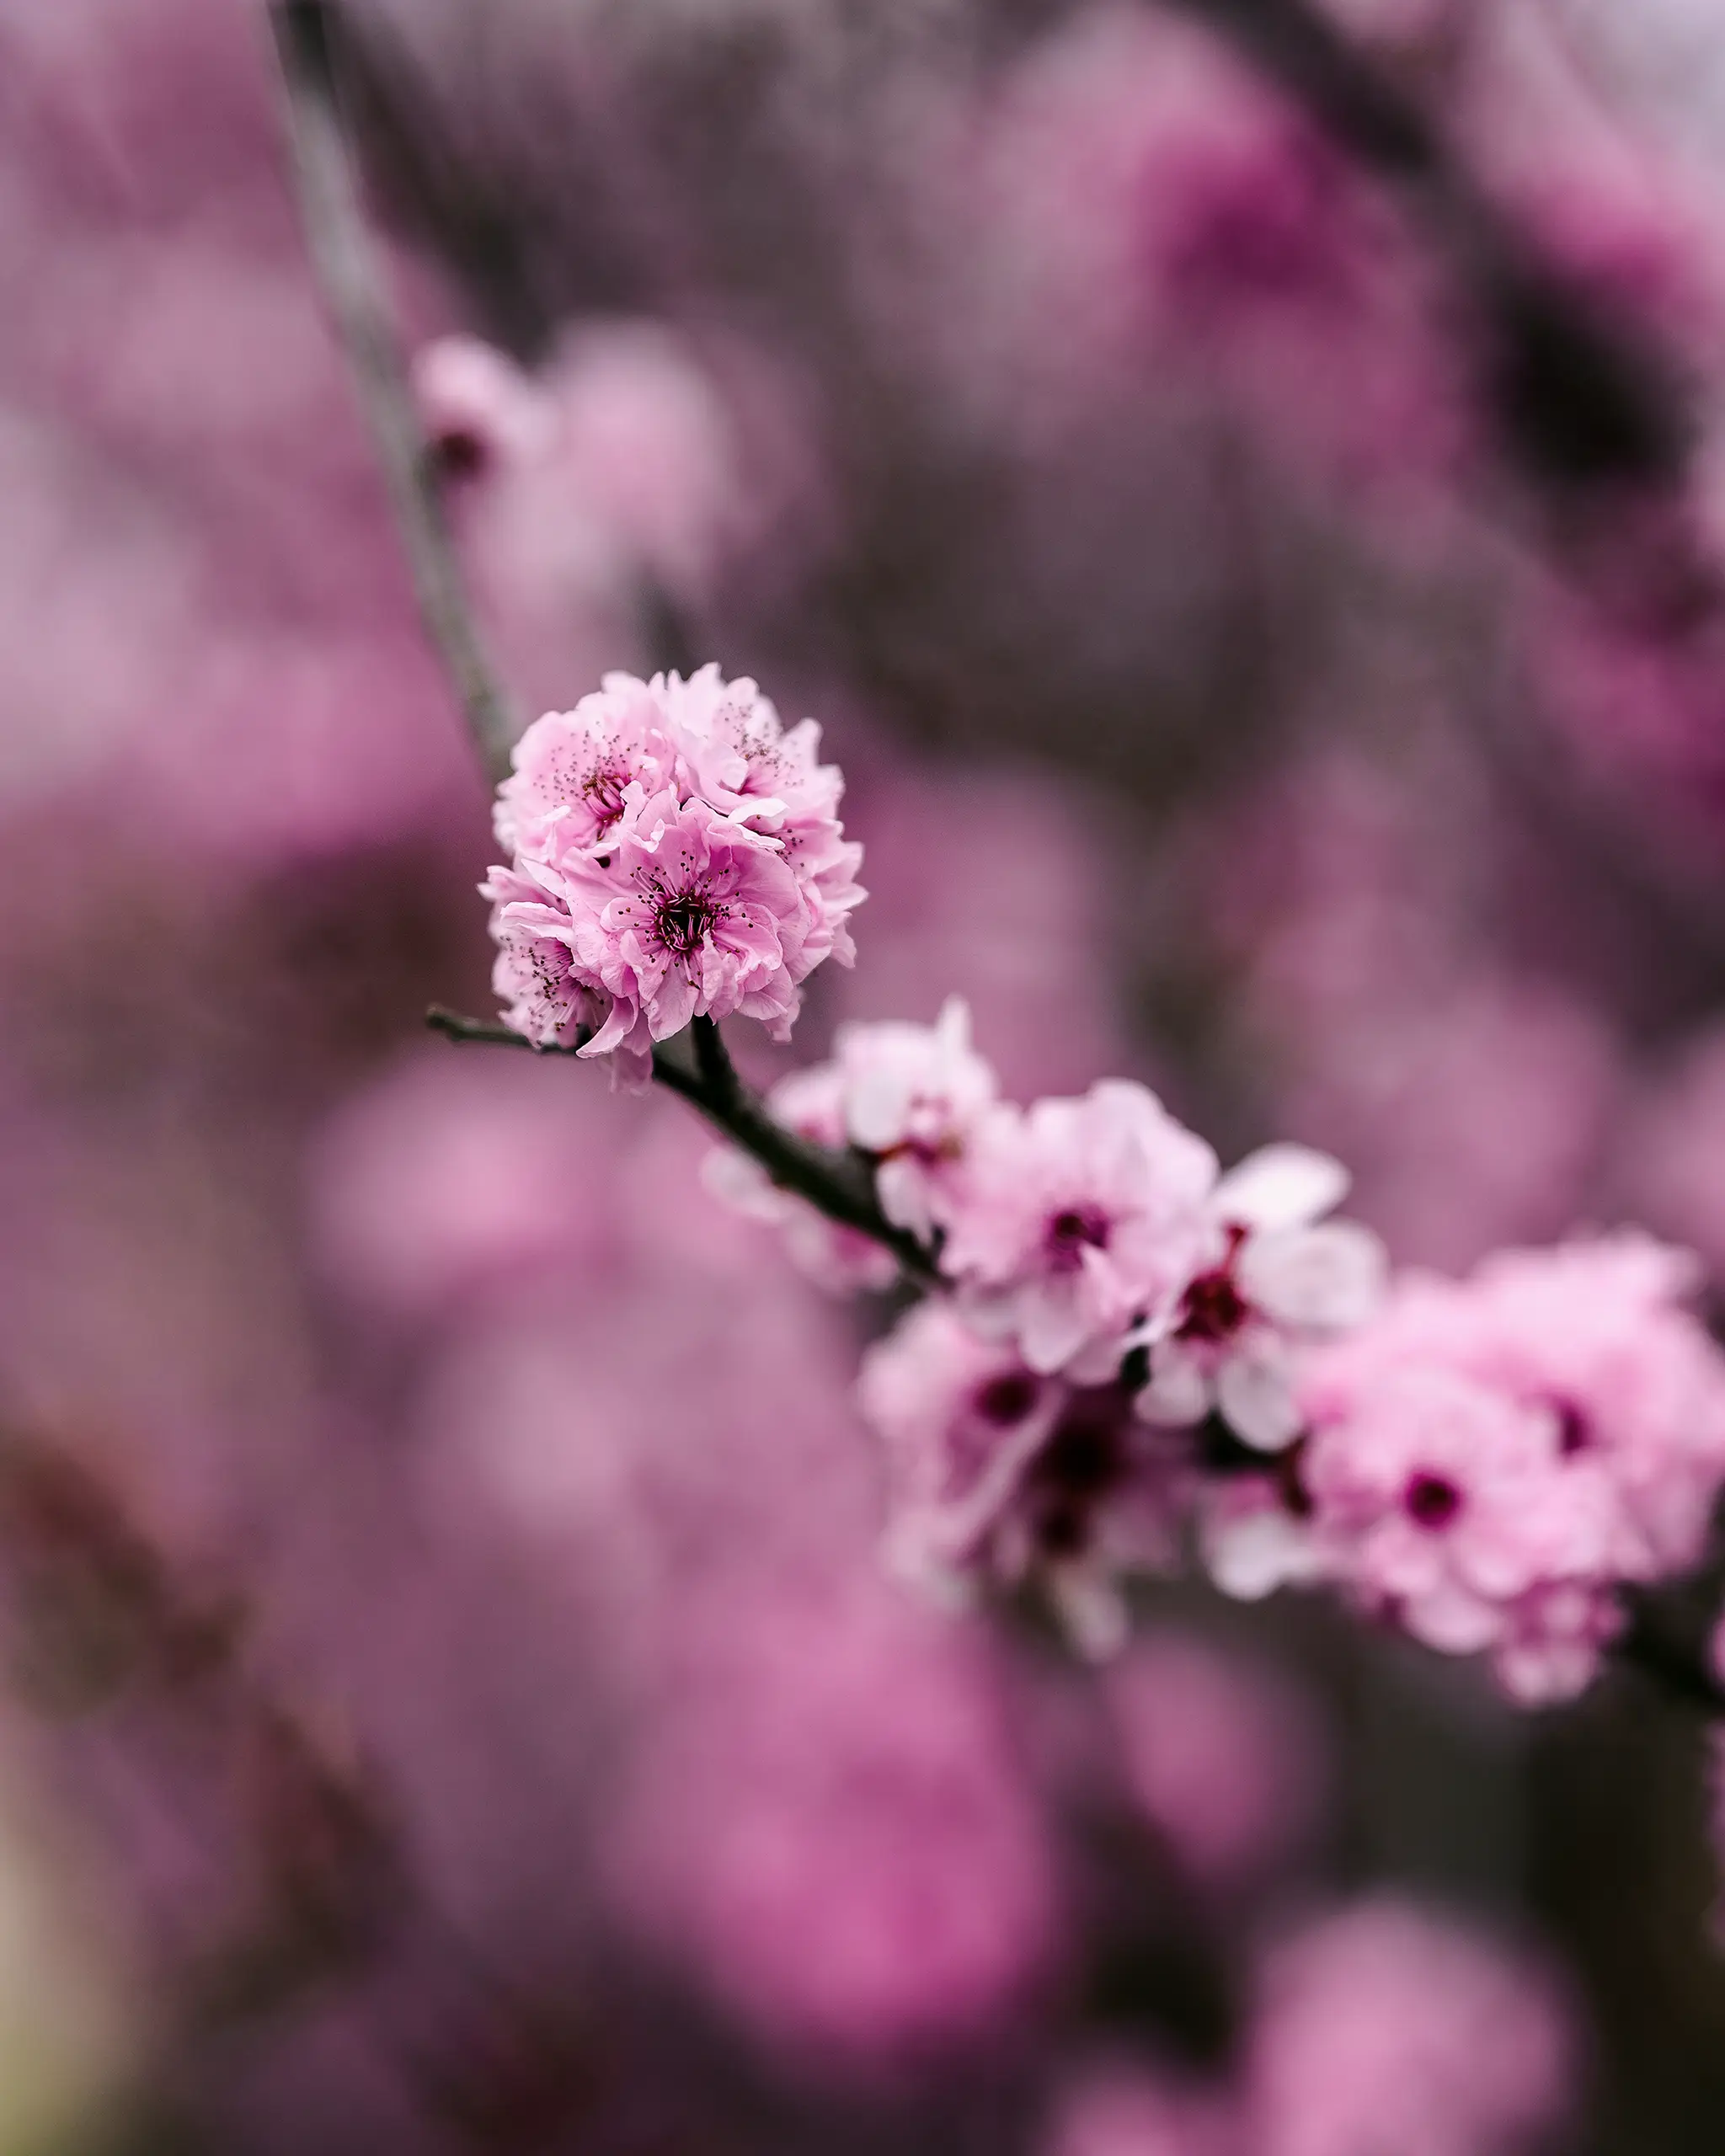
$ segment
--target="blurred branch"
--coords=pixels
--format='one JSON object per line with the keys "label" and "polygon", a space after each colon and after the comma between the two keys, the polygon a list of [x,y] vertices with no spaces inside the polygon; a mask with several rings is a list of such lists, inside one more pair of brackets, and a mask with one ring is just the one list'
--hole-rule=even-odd
{"label": "blurred branch", "polygon": [[1668,354],[1546,259],[1475,181],[1421,104],[1363,54],[1308,0],[1167,0],[1167,4],[1209,24],[1296,102],[1341,149],[1407,201],[1445,243],[1475,313],[1482,341],[1482,392],[1504,445],[1535,485],[1558,496],[1552,536],[1567,540],[1563,520],[1577,488],[1605,488],[1674,494],[1685,478],[1693,431],[1679,372]]}
{"label": "blurred branch", "polygon": [[1691,1636],[1692,1628],[1681,1625],[1672,1609],[1644,1592],[1631,1598],[1630,1624],[1615,1646],[1618,1657],[1672,1697],[1712,1718],[1725,1718],[1725,1684],[1715,1671],[1706,1638]]}
{"label": "blurred branch", "polygon": [[387,306],[339,109],[336,67],[337,11],[328,0],[274,0],[270,13],[286,98],[302,214],[313,268],[366,413],[424,625],[453,685],[471,732],[493,780],[507,771],[509,750],[518,730],[510,703],[489,659],[467,600],[401,354]]}
{"label": "blurred branch", "polygon": [[[731,1142],[760,1165],[775,1186],[804,1199],[829,1219],[870,1238],[894,1256],[908,1280],[928,1289],[941,1283],[931,1252],[912,1235],[889,1221],[880,1209],[870,1168],[863,1156],[813,1144],[783,1127],[736,1072],[717,1025],[709,1018],[696,1018],[691,1029],[697,1065],[692,1070],[662,1045],[653,1051],[653,1079],[686,1101]],[[505,1045],[543,1054],[575,1054],[575,1048],[540,1049],[526,1037],[499,1025],[467,1018],[437,1006],[427,1011],[427,1026],[454,1042]]]}
{"label": "blurred branch", "polygon": [[537,2149],[586,2102],[592,2077],[591,2043],[563,2009],[554,2023],[447,1919],[414,1859],[404,1822],[371,1769],[328,1713],[313,1713],[258,1668],[241,1604],[172,1557],[136,1519],[120,1492],[60,1440],[8,1418],[0,1420],[0,1641],[11,1677],[29,1704],[60,1720],[119,1710],[117,1735],[163,1804],[181,1803],[228,1870],[222,1916],[173,1940],[161,2033],[195,2047],[236,2026],[297,2009],[334,1983],[361,1984],[386,1967],[412,1967],[415,1984],[359,1992],[358,2031],[425,2110],[473,2148]]}

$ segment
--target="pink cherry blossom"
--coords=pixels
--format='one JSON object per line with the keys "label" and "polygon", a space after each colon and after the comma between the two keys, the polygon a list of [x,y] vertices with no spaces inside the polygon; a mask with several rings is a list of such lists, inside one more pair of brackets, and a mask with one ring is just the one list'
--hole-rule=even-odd
{"label": "pink cherry blossom", "polygon": [[[969,1012],[960,999],[952,998],[934,1027],[903,1023],[847,1024],[837,1031],[835,1060],[788,1076],[772,1089],[767,1104],[779,1122],[818,1145],[853,1148],[873,1155],[877,1193],[885,1217],[927,1240],[945,1223],[972,1131],[995,1099],[993,1070],[969,1045]],[[705,1175],[713,1193],[749,1217],[784,1229],[793,1258],[809,1277],[830,1290],[889,1286],[897,1273],[895,1260],[871,1238],[826,1220],[809,1204],[776,1188],[755,1161],[728,1150],[710,1155]]]}
{"label": "pink cherry blossom", "polygon": [[1592,1673],[1598,1646],[1614,1627],[1608,1588],[1625,1559],[1620,1517],[1610,1481],[1591,1465],[1560,1460],[1547,1417],[1450,1368],[1415,1363],[1364,1371],[1359,1385],[1333,1365],[1312,1375],[1301,1391],[1314,1425],[1300,1472],[1315,1509],[1316,1531],[1336,1575],[1363,1604],[1393,1616],[1415,1637],[1445,1653],[1495,1651],[1499,1674],[1520,1698],[1561,1697],[1580,1689]]}
{"label": "pink cherry blossom", "polygon": [[1356,1224],[1322,1219],[1343,1196],[1348,1178],[1339,1163],[1304,1147],[1281,1144],[1263,1148],[1222,1177],[1210,1199],[1210,1245],[1183,1297],[1172,1331],[1151,1348],[1150,1382],[1139,1396],[1138,1412],[1151,1421],[1187,1424],[1218,1408],[1238,1437],[1258,1449],[1275,1451],[1293,1442],[1302,1423],[1294,1390],[1295,1353],[1300,1343],[1340,1332],[1364,1321],[1381,1294],[1386,1261],[1379,1239]]}
{"label": "pink cherry blossom", "polygon": [[627,813],[676,782],[676,750],[660,700],[649,686],[625,675],[613,674],[569,712],[548,712],[526,731],[515,748],[512,774],[499,787],[495,808],[495,836],[512,853],[561,867],[574,857],[590,858],[612,850],[617,826]]}
{"label": "pink cherry blossom", "polygon": [[961,998],[950,997],[932,1027],[897,1022],[844,1025],[836,1038],[836,1059],[842,1085],[845,1138],[878,1159],[875,1187],[888,1219],[926,1239],[952,1218],[955,1187],[973,1134],[996,1097],[996,1081],[991,1066],[971,1049],[969,1011]]}
{"label": "pink cherry blossom", "polygon": [[711,664],[685,681],[674,674],[664,679],[662,696],[681,762],[686,791],[729,819],[777,839],[809,905],[805,953],[809,969],[830,956],[849,967],[855,955],[846,918],[865,895],[856,880],[862,848],[844,838],[837,814],[844,785],[838,767],[818,762],[820,728],[810,718],[785,730],[774,707],[747,677],[728,682]]}
{"label": "pink cherry blossom", "polygon": [[1239,1601],[1259,1601],[1284,1586],[1307,1586],[1322,1580],[1326,1568],[1310,1523],[1311,1504],[1295,1474],[1295,1455],[1284,1454],[1283,1473],[1245,1475],[1215,1480],[1200,1493],[1198,1518],[1199,1547],[1206,1571],[1222,1593]]}
{"label": "pink cherry blossom", "polygon": [[1100,1081],[1081,1100],[1042,1099],[1027,1112],[996,1107],[975,1132],[941,1263],[963,1289],[965,1305],[979,1324],[1016,1339],[1032,1369],[1048,1373],[1081,1363],[1081,1376],[1111,1375],[1132,1328],[1154,1335],[1167,1326],[1204,1250],[1216,1159],[1210,1146],[1176,1122],[1147,1089],[1128,1081]]}
{"label": "pink cherry blossom", "polygon": [[1247,2146],[1266,2156],[1514,2156],[1545,2146],[1570,2096],[1576,2050],[1562,2000],[1540,1965],[1403,1903],[1372,1901],[1320,1920],[1274,1947],[1264,1960],[1246,2063]]}
{"label": "pink cherry blossom", "polygon": [[1263,1481],[1211,1508],[1204,1538],[1213,1572],[1236,1592],[1266,1592],[1279,1574],[1321,1572],[1434,1647],[1457,1654],[1490,1650],[1500,1678],[1518,1699],[1562,1698],[1583,1688],[1621,1621],[1617,1587],[1658,1578],[1696,1561],[1725,1471],[1725,1361],[1680,1301],[1690,1270],[1680,1255],[1641,1237],[1620,1235],[1541,1252],[1503,1252],[1464,1282],[1406,1275],[1379,1315],[1350,1338],[1313,1353],[1300,1373],[1297,1399],[1310,1433],[1283,1484]]}
{"label": "pink cherry blossom", "polygon": [[612,1014],[587,1052],[597,1054],[626,1043],[637,1048],[674,1036],[697,1013],[719,1019],[736,1012],[768,1021],[777,1038],[786,1038],[800,1002],[794,983],[801,974],[807,921],[795,878],[777,848],[696,802],[684,807],[668,793],[644,806],[639,823],[622,831],[606,867],[566,878],[579,957],[585,971],[613,996]]}
{"label": "pink cherry blossom", "polygon": [[1688,1253],[1626,1231],[1541,1251],[1502,1251],[1486,1260],[1461,1297],[1472,1323],[1460,1354],[1465,1367],[1554,1418],[1560,1449],[1567,1459],[1596,1464],[1612,1482],[1637,1545],[1634,1576],[1655,1576],[1687,1568],[1699,1561],[1725,1470],[1725,1359],[1686,1305],[1698,1283],[1699,1267]]}
{"label": "pink cherry blossom", "polygon": [[575,961],[573,922],[560,902],[557,879],[530,864],[529,873],[495,867],[480,893],[492,901],[491,932],[498,947],[492,982],[509,1025],[540,1047],[573,1047],[596,1029],[608,1012],[609,999],[591,984]]}
{"label": "pink cherry blossom", "polygon": [[1034,1585],[1045,1597],[1079,1652],[1101,1657],[1124,1645],[1127,1622],[1119,1582],[1133,1571],[1165,1568],[1177,1551],[1178,1527],[1194,1479],[1183,1441],[1135,1421],[1126,1389],[1119,1385],[1079,1387],[1033,1368],[1012,1341],[976,1331],[950,1304],[934,1300],[920,1306],[864,1356],[858,1403],[886,1449],[889,1482],[888,1563],[904,1577],[947,1601],[964,1601],[981,1588]]}
{"label": "pink cherry blossom", "polygon": [[[812,721],[784,735],[772,707],[747,680],[728,685],[711,665],[686,682],[673,674],[645,683],[614,673],[571,712],[547,713],[522,738],[497,798],[496,835],[514,856],[512,871],[498,871],[486,894],[505,893],[493,919],[494,935],[511,939],[499,985],[530,1038],[566,1044],[577,1024],[591,1032],[583,1054],[616,1054],[638,1077],[654,1043],[681,1030],[694,1016],[759,1017],[782,1040],[800,1007],[799,985],[825,958],[853,960],[846,917],[864,894],[854,878],[862,850],[844,839],[836,813],[843,783],[836,768],[816,765]],[[595,1000],[576,1008],[576,989]]]}
{"label": "pink cherry blossom", "polygon": [[1029,1371],[1011,1344],[980,1335],[943,1302],[930,1301],[909,1314],[891,1335],[864,1354],[858,1385],[859,1405],[886,1449],[890,1510],[887,1547],[893,1570],[924,1585],[954,1584],[976,1563],[1015,1495],[1024,1468],[1045,1441],[1064,1403],[1065,1390],[1059,1380]]}

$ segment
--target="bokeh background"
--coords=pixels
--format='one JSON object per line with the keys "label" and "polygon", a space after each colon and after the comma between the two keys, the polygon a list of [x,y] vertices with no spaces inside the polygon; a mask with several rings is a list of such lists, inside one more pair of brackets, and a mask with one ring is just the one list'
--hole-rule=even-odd
{"label": "bokeh background", "polygon": [[[595,1073],[427,1039],[428,1002],[487,1009],[486,792],[457,706],[422,638],[358,408],[304,263],[264,10],[214,0],[0,0],[0,2156],[589,2151],[595,2155],[1713,2156],[1725,2135],[1725,1984],[1715,1950],[1706,1732],[1626,1674],[1561,1715],[1512,1714],[1481,1680],[1293,1601],[1242,1614],[1189,1587],[1146,1588],[1137,1644],[1099,1678],[1032,1632],[923,1611],[877,1577],[878,1466],[849,1401],[857,1349],[882,1315],[828,1305],[700,1187],[704,1138],[673,1102],[611,1097]],[[868,857],[857,970],[817,982],[796,1058],[846,1017],[928,1018],[957,990],[1010,1087],[1024,1095],[1139,1075],[1231,1155],[1276,1134],[1335,1150],[1397,1258],[1461,1268],[1493,1246],[1632,1218],[1725,1264],[1725,17],[1697,0],[348,0],[335,22],[344,102],[474,603],[522,710],[570,703],[606,670],[713,659],[823,722]]]}

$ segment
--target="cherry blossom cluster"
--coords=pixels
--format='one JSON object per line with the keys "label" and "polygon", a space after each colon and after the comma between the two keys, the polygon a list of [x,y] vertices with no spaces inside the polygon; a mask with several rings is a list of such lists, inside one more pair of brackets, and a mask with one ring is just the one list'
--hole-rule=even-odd
{"label": "cherry blossom cluster", "polygon": [[[1223,1590],[1252,1598],[1286,1583],[1320,1583],[1442,1652],[1488,1652],[1503,1687],[1529,1703],[1579,1691],[1624,1620],[1621,1591],[1693,1566],[1725,1476],[1725,1360],[1688,1308],[1692,1267],[1685,1256],[1631,1233],[1494,1257],[1466,1282],[1412,1273],[1391,1280],[1377,1238],[1334,1214],[1348,1182],[1338,1162],[1299,1145],[1271,1145],[1229,1171],[1141,1085],[1105,1080],[1081,1097],[1012,1106],[971,1043],[964,1006],[950,1001],[936,1024],[841,1027],[830,1062],[786,1079],[768,1099],[776,1117],[808,1138],[867,1156],[887,1219],[922,1240],[943,1285],[865,1353],[859,1399],[889,1462],[888,1558],[897,1572],[949,1599],[1031,1585],[1045,1595],[1081,1648],[1107,1653],[1125,1633],[1124,1583],[1134,1572],[1169,1566],[1192,1542]],[[747,1212],[783,1226],[793,1257],[829,1287],[884,1286],[895,1267],[884,1251],[773,1187],[754,1163],[726,1153],[710,1164],[713,1186]]]}
{"label": "cherry blossom cluster", "polygon": [[[1079,1100],[1044,1099],[1025,1110],[1001,1100],[994,1072],[972,1047],[965,1006],[951,1001],[932,1027],[900,1023],[841,1027],[830,1063],[787,1078],[768,1098],[774,1114],[805,1137],[866,1155],[887,1219],[924,1240],[951,1290],[916,1308],[865,1358],[861,1398],[889,1453],[893,1493],[888,1550],[895,1569],[948,1594],[1032,1580],[1049,1595],[1081,1645],[1106,1652],[1124,1634],[1123,1575],[1172,1560],[1202,1485],[1196,1433],[1214,1416],[1247,1460],[1279,1453],[1300,1434],[1295,1388],[1299,1349],[1359,1322],[1379,1299],[1385,1262],[1375,1237],[1328,1216],[1347,1187],[1338,1164],[1300,1147],[1269,1147],[1224,1176],[1213,1150],[1137,1083],[1105,1080]],[[884,1285],[895,1268],[879,1246],[822,1219],[739,1155],[719,1155],[708,1178],[723,1196],[785,1229],[793,1256],[829,1287]]]}
{"label": "cherry blossom cluster", "polygon": [[1235,1484],[1210,1510],[1205,1535],[1215,1577],[1242,1594],[1263,1593],[1283,1580],[1326,1579],[1441,1652],[1489,1652],[1505,1689],[1529,1703],[1568,1697],[1583,1688],[1625,1620],[1618,1588],[1680,1574],[1699,1563],[1725,1473],[1725,1361],[1686,1305],[1697,1281],[1693,1260],[1640,1234],[1626,1232],[1548,1250],[1498,1252],[1463,1282],[1417,1272],[1402,1275],[1373,1322],[1308,1358],[1297,1385],[1303,1430],[1291,1473]]}
{"label": "cherry blossom cluster", "polygon": [[837,813],[844,784],[837,768],[818,761],[819,728],[809,719],[787,729],[751,680],[727,682],[712,664],[686,680],[671,672],[644,681],[616,672],[569,712],[547,713],[523,734],[496,803],[495,835],[510,857],[483,886],[499,951],[493,982],[511,1025],[535,1043],[609,1057],[632,1083],[645,1081],[654,1044],[680,1033],[695,1017],[754,1017],[785,1039],[800,1006],[800,985],[825,958],[853,963],[847,916],[864,895],[856,879],[862,849],[845,839]]}

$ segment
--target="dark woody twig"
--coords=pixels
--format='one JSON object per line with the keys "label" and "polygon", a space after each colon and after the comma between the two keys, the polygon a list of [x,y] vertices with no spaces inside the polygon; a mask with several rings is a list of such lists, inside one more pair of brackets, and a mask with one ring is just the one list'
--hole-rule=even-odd
{"label": "dark woody twig", "polygon": [[1669,1697],[1713,1719],[1725,1719],[1725,1684],[1713,1669],[1706,1640],[1692,1620],[1685,1622],[1680,1589],[1677,1598],[1655,1597],[1644,1592],[1631,1594],[1629,1623],[1614,1646],[1618,1659],[1654,1684]]}
{"label": "dark woody twig", "polygon": [[[873,1240],[895,1257],[907,1280],[927,1289],[940,1285],[940,1276],[931,1253],[914,1235],[889,1221],[880,1208],[869,1166],[862,1156],[811,1143],[780,1124],[734,1070],[716,1022],[702,1017],[691,1026],[696,1065],[692,1070],[662,1044],[653,1050],[653,1079],[684,1099],[735,1145],[757,1162],[777,1187],[802,1198],[828,1219]],[[435,1006],[427,1012],[427,1025],[452,1041],[494,1044],[535,1050],[536,1043],[505,1026],[473,1020]],[[539,1053],[574,1054],[571,1047],[536,1050]]]}

